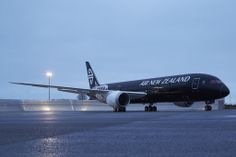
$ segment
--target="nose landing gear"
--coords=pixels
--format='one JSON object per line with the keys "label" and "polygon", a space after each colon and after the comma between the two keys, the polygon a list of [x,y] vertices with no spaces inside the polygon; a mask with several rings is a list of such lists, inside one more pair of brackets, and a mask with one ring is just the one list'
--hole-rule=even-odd
{"label": "nose landing gear", "polygon": [[212,111],[212,106],[208,105],[205,106],[205,111]]}
{"label": "nose landing gear", "polygon": [[207,100],[209,101],[205,101],[206,105],[205,107],[205,111],[212,111],[212,107],[213,106],[209,105],[215,103],[215,100]]}

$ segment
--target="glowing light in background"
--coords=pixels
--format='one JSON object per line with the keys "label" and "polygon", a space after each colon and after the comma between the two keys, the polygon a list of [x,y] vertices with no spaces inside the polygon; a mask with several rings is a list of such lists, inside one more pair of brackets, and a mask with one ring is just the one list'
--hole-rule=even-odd
{"label": "glowing light in background", "polygon": [[42,106],[42,111],[51,111],[51,110],[49,106],[44,106],[43,108]]}
{"label": "glowing light in background", "polygon": [[52,72],[46,72],[46,76],[50,78],[54,75],[53,74]]}

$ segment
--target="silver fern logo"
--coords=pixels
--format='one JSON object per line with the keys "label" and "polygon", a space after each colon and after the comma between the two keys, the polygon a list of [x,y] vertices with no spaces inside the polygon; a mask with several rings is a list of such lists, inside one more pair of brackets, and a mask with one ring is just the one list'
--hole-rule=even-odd
{"label": "silver fern logo", "polygon": [[92,69],[88,69],[88,75],[89,83],[92,84],[93,84],[94,79],[94,75]]}

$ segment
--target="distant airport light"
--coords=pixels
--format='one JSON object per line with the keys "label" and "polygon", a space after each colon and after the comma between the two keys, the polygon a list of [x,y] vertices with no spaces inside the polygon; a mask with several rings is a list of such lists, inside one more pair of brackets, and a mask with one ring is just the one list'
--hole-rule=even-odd
{"label": "distant airport light", "polygon": [[51,72],[47,72],[46,75],[48,77],[52,77],[53,75],[53,73]]}

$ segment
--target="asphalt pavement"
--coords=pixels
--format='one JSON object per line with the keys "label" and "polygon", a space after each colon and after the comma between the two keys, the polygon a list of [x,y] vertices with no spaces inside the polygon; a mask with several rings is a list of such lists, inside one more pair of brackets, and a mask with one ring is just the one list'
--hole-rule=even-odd
{"label": "asphalt pavement", "polygon": [[180,112],[158,112],[154,113],[136,112],[117,113],[109,112],[0,112],[0,156],[3,157],[33,157],[37,156],[56,157],[83,157],[90,156],[94,157],[98,156],[116,156],[120,157],[127,156],[149,156],[172,157],[177,156],[182,157],[186,156],[203,157],[232,157],[236,156],[236,110],[222,110],[224,111],[203,112],[205,111],[192,112],[188,111]]}

